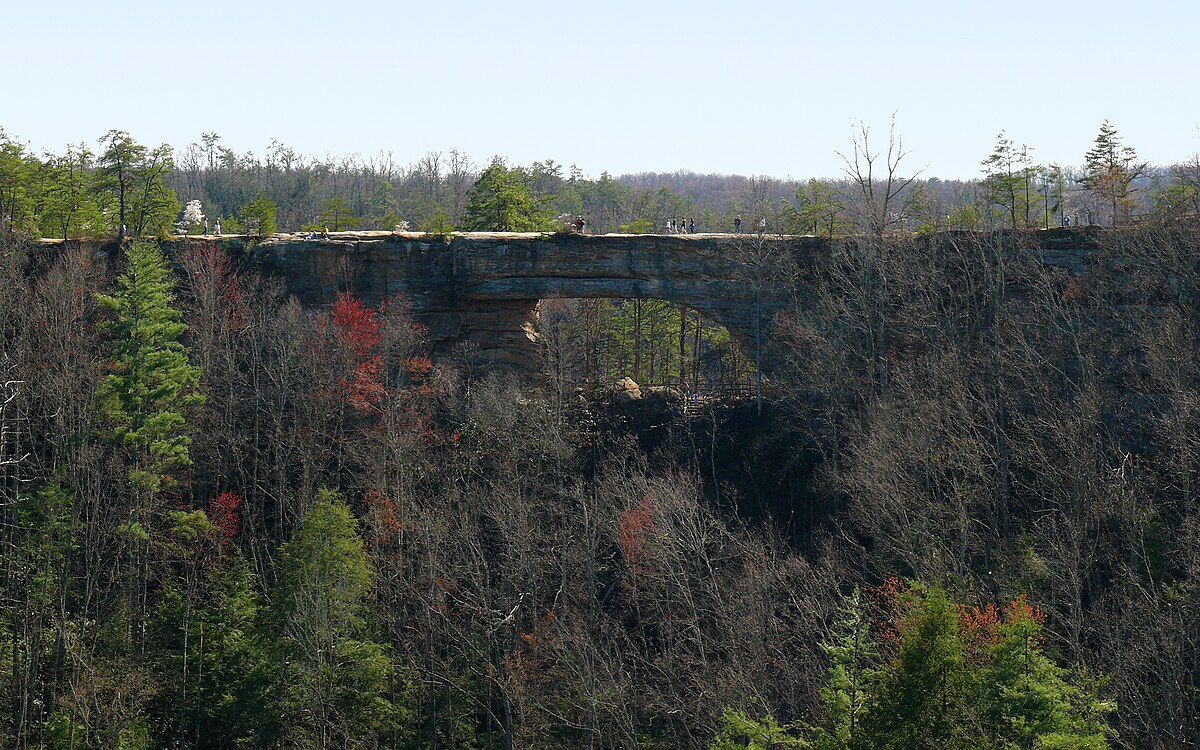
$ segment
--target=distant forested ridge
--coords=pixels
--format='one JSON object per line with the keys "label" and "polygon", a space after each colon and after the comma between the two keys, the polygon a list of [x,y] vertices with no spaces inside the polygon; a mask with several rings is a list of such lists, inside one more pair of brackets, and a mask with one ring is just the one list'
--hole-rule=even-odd
{"label": "distant forested ridge", "polygon": [[226,234],[362,229],[444,232],[454,229],[498,229],[512,223],[480,209],[487,195],[521,208],[519,225],[530,229],[559,228],[583,216],[589,232],[663,232],[674,222],[701,232],[732,231],[735,217],[742,215],[748,228],[763,219],[771,233],[837,234],[890,231],[987,230],[1179,220],[1200,214],[1200,163],[1195,159],[1169,167],[1154,167],[1138,159],[1136,152],[1107,121],[1079,165],[1037,164],[1030,148],[1000,133],[993,153],[981,155],[980,178],[945,180],[915,172],[905,151],[882,145],[864,129],[848,152],[843,175],[797,179],[689,173],[585,176],[578,168],[548,160],[513,166],[498,156],[481,163],[458,151],[430,153],[407,165],[390,155],[313,158],[274,140],[263,154],[238,153],[224,146],[218,133],[205,133],[197,142],[181,147],[143,145],[125,131],[112,130],[94,142],[69,146],[61,153],[36,154],[16,137],[0,131],[0,230],[53,238],[98,237],[121,234],[161,236],[221,227]]}

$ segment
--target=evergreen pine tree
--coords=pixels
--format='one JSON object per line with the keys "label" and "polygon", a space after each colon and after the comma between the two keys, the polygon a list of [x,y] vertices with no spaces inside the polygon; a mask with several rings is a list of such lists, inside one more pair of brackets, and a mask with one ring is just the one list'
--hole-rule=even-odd
{"label": "evergreen pine tree", "polygon": [[119,521],[114,539],[113,576],[124,590],[128,615],[128,637],[132,652],[143,651],[154,547],[161,527],[168,521],[162,489],[175,483],[169,472],[190,464],[190,439],[185,433],[187,408],[204,400],[195,390],[201,372],[188,363],[189,351],[179,340],[186,328],[173,304],[173,280],[165,258],[155,243],[135,242],[128,245],[124,268],[112,295],[97,295],[98,301],[112,316],[101,328],[108,338],[113,358],[110,372],[96,392],[100,414],[106,426],[106,437],[117,446],[126,464],[130,491],[117,497],[105,512]]}
{"label": "evergreen pine tree", "polygon": [[997,640],[988,650],[988,658],[974,674],[973,707],[979,712],[981,725],[988,727],[988,735],[1003,741],[1005,747],[1023,748],[1057,748],[1079,750],[1102,750],[1107,747],[1106,738],[1109,729],[1102,719],[1106,708],[1092,692],[1070,683],[1067,672],[1046,656],[1041,647],[1042,628],[1038,611],[1019,598],[1006,608],[1003,619],[996,627]]}
{"label": "evergreen pine tree", "polygon": [[881,672],[874,703],[863,724],[869,747],[908,750],[931,747],[946,748],[975,748],[973,729],[961,721],[964,692],[964,645],[960,635],[955,606],[942,588],[935,586],[922,596],[915,593],[912,610],[901,624],[899,650],[894,660]]}
{"label": "evergreen pine tree", "polygon": [[542,208],[542,202],[532,196],[525,182],[524,173],[518,169],[509,170],[498,159],[481,174],[472,190],[464,218],[465,229],[472,231],[547,231],[552,225],[548,212]]}
{"label": "evergreen pine tree", "polygon": [[1132,182],[1145,173],[1147,166],[1144,162],[1139,162],[1135,150],[1131,147],[1123,145],[1116,129],[1106,120],[1102,125],[1092,148],[1085,156],[1085,173],[1081,183],[1111,204],[1113,225],[1128,217],[1132,206]]}
{"label": "evergreen pine tree", "polygon": [[813,730],[813,745],[821,750],[841,750],[863,747],[862,725],[873,697],[879,648],[870,631],[868,603],[862,592],[856,587],[850,596],[845,598],[836,627],[835,642],[821,646],[832,664],[826,674],[825,686],[819,691],[825,714],[825,722]]}
{"label": "evergreen pine tree", "polygon": [[256,198],[243,205],[239,211],[243,230],[247,234],[257,237],[261,237],[275,233],[277,229],[276,220],[277,207],[274,202],[265,196],[264,192],[260,191]]}
{"label": "evergreen pine tree", "polygon": [[1008,220],[1009,226],[1014,229],[1018,226],[1018,193],[1021,183],[1021,176],[1015,169],[1019,159],[1012,140],[1006,137],[1005,131],[998,133],[994,151],[988,158],[981,162],[985,176],[981,186],[991,205],[1001,208]]}
{"label": "evergreen pine tree", "polygon": [[103,382],[97,394],[113,440],[132,451],[130,478],[136,486],[152,491],[159,489],[171,469],[190,464],[189,449],[191,441],[184,431],[187,409],[202,402],[204,397],[195,391],[201,371],[189,364],[189,351],[179,339],[186,330],[180,311],[173,307],[173,280],[165,258],[156,243],[134,242],[128,246],[125,268],[112,295],[98,295],[99,303],[112,314],[112,319],[103,325],[113,350],[113,372]]}
{"label": "evergreen pine tree", "polygon": [[728,708],[723,712],[721,729],[708,750],[784,750],[788,748],[800,748],[808,746],[805,741],[791,733],[792,726],[780,725],[773,716],[767,715],[761,720],[751,719],[745,712]]}
{"label": "evergreen pine tree", "polygon": [[[278,716],[271,691],[274,666],[270,645],[263,630],[264,609],[253,572],[236,551],[206,571],[197,600],[189,608],[188,593],[175,581],[164,586],[158,609],[158,632],[164,657],[160,666],[163,689],[154,723],[163,738],[185,742],[188,747],[217,749],[231,747],[268,746],[278,730]],[[186,644],[186,653],[178,653],[178,644]],[[180,669],[186,659],[187,670]]]}
{"label": "evergreen pine tree", "polygon": [[401,722],[396,709],[385,696],[392,667],[384,647],[370,639],[365,618],[365,600],[373,585],[373,575],[354,516],[335,494],[323,491],[280,554],[278,591],[276,601],[281,632],[284,727],[291,744],[325,748],[374,747],[375,734]]}

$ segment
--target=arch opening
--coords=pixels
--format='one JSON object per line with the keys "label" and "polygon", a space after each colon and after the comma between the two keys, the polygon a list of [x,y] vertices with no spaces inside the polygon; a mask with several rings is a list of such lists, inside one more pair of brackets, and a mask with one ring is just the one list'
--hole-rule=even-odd
{"label": "arch opening", "polygon": [[561,298],[541,299],[534,312],[530,327],[543,374],[556,388],[591,390],[609,386],[626,377],[642,388],[674,389],[682,396],[697,399],[754,392],[756,373],[755,352],[723,325],[696,308],[658,298],[645,297],[621,299]]}

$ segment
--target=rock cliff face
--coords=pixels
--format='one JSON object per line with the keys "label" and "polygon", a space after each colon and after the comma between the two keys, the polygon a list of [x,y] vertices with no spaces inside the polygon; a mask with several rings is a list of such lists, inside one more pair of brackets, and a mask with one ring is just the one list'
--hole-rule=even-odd
{"label": "rock cliff face", "polygon": [[[343,290],[373,304],[399,293],[410,298],[417,318],[428,327],[435,354],[445,354],[465,345],[476,362],[526,371],[537,367],[533,325],[541,298],[658,298],[685,305],[726,327],[749,354],[761,346],[769,358],[770,326],[775,313],[796,295],[804,296],[808,282],[832,249],[829,242],[815,237],[759,238],[754,235],[618,235],[584,236],[571,234],[471,233],[439,237],[415,233],[359,232],[312,239],[299,235],[277,235],[256,244],[239,237],[219,239],[220,245],[249,265],[280,278],[304,305],[327,305]],[[1095,260],[1095,235],[1086,230],[1054,230],[1029,235],[1041,248],[1042,262],[1074,274],[1083,273]],[[212,237],[176,239],[167,244],[175,251],[191,243],[215,241]]]}
{"label": "rock cliff face", "polygon": [[613,235],[593,236],[508,233],[471,233],[442,238],[419,234],[369,232],[336,234],[322,240],[282,234],[249,247],[239,239],[224,243],[248,263],[280,277],[303,304],[329,304],[341,290],[373,303],[401,292],[410,299],[419,320],[427,326],[435,351],[445,352],[465,344],[479,362],[520,369],[537,366],[532,328],[539,300],[549,298],[659,298],[691,307],[724,326],[747,347],[764,335],[774,313],[784,304],[771,277],[784,265],[801,262],[824,244],[813,238],[759,240],[754,236],[702,235],[656,236]]}

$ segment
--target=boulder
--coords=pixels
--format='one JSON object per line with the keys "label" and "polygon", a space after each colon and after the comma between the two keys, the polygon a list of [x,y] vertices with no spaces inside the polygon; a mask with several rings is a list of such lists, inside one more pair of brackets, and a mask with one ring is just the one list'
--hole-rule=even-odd
{"label": "boulder", "polygon": [[642,393],[638,383],[627,377],[617,381],[614,388],[614,399],[619,403],[625,403],[642,399]]}

